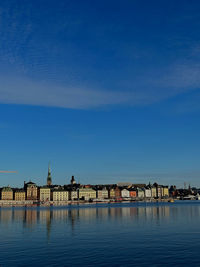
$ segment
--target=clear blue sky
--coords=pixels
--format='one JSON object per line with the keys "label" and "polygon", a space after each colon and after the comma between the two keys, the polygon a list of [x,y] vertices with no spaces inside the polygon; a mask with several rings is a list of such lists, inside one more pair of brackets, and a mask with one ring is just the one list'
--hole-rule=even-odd
{"label": "clear blue sky", "polygon": [[158,183],[183,185],[184,181],[200,187],[200,67],[200,2],[189,0],[146,1],[138,0],[65,1],[37,0],[31,1],[12,0],[0,2],[0,170],[17,170],[18,174],[0,174],[0,186],[6,185],[21,186],[24,180],[31,180],[43,185],[46,181],[48,162],[51,161],[53,182],[60,184],[68,183],[73,174],[82,183],[112,183],[120,181],[142,182],[157,181]]}

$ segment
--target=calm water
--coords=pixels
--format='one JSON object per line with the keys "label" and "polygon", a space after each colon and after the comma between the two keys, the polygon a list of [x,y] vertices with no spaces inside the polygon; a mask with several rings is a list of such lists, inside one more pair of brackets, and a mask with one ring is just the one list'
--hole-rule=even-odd
{"label": "calm water", "polygon": [[185,265],[200,266],[200,204],[198,201],[194,202],[183,202],[178,203],[156,204],[118,204],[108,205],[106,204],[66,208],[0,208],[0,266],[43,266],[47,265],[54,266],[148,266],[159,266],[174,265],[178,266]]}

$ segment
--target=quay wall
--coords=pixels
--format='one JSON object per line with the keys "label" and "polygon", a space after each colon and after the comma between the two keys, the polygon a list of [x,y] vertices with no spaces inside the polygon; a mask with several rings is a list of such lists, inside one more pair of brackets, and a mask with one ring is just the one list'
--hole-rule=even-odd
{"label": "quay wall", "polygon": [[82,200],[70,201],[52,201],[42,202],[38,201],[38,202],[30,200],[19,201],[13,200],[0,200],[0,207],[7,206],[49,206],[60,206],[85,204],[107,203],[116,203],[123,202],[121,203],[130,202],[167,202],[171,200],[171,198],[166,198],[168,199],[152,199],[144,200],[146,199],[140,200],[123,200],[123,199],[119,201],[110,199],[105,200],[105,198],[103,201],[99,200],[94,200],[91,202]]}

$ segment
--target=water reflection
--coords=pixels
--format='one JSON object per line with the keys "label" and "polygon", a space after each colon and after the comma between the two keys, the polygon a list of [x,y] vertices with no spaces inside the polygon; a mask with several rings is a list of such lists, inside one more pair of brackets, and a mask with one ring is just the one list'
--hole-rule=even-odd
{"label": "water reflection", "polygon": [[182,220],[184,216],[187,223],[191,220],[196,220],[200,215],[200,205],[195,205],[191,206],[191,205],[181,207],[177,205],[154,205],[147,206],[137,206],[133,207],[123,206],[89,207],[81,208],[19,208],[14,208],[0,209],[0,226],[7,225],[15,223],[20,224],[26,229],[33,230],[38,224],[43,226],[46,230],[47,234],[47,239],[50,239],[51,232],[54,224],[64,223],[70,225],[72,231],[75,231],[77,225],[87,222],[88,223],[96,221],[97,222],[121,220],[126,220],[133,224],[135,223],[146,224],[155,221],[159,224],[163,221],[167,222],[167,219],[174,220]]}

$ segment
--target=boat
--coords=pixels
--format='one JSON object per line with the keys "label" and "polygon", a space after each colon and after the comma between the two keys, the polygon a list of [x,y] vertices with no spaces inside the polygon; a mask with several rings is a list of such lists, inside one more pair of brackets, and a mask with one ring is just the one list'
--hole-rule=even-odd
{"label": "boat", "polygon": [[167,202],[174,203],[174,199],[169,199],[171,200],[167,200],[169,201]]}

